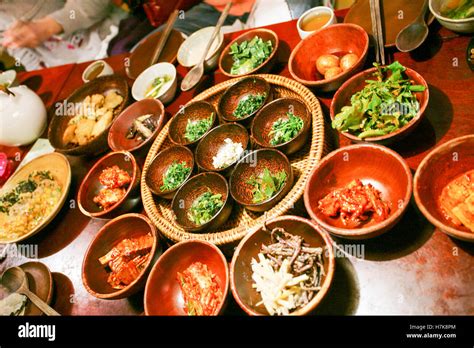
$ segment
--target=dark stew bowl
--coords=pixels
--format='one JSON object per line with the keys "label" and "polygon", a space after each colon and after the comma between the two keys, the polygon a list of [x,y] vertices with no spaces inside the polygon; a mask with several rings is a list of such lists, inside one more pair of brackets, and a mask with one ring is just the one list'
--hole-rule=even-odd
{"label": "dark stew bowl", "polygon": [[[194,167],[194,156],[191,150],[185,146],[173,145],[159,152],[151,162],[145,175],[145,180],[146,184],[152,193],[166,199],[172,199],[177,191],[192,175]],[[191,170],[183,182],[179,186],[172,190],[162,190],[161,188],[163,184],[163,178],[169,167],[175,162],[181,163],[186,161],[186,167],[191,168]]]}
{"label": "dark stew bowl", "polygon": [[[171,206],[175,215],[177,224],[185,230],[189,232],[197,232],[214,230],[226,222],[229,217],[232,210],[232,198],[229,193],[229,186],[226,179],[220,174],[212,172],[206,172],[197,175],[188,180],[176,193],[172,201]],[[218,210],[210,220],[204,224],[198,225],[191,220],[188,215],[193,202],[206,192],[210,191],[213,194],[221,194],[223,203],[222,207]]]}
{"label": "dark stew bowl", "polygon": [[[84,178],[80,186],[78,194],[78,205],[81,212],[85,215],[94,218],[110,219],[118,216],[133,209],[140,202],[140,189],[139,185],[141,173],[140,169],[134,157],[130,152],[123,151],[109,153],[97,161]],[[102,170],[116,165],[121,169],[126,171],[131,178],[131,183],[127,186],[125,195],[116,203],[104,210],[97,204],[93,200],[104,187],[99,180]]]}
{"label": "dark stew bowl", "polygon": [[[176,145],[195,146],[204,135],[217,125],[218,121],[217,113],[214,107],[211,103],[204,101],[196,101],[187,105],[181,110],[174,115],[169,124],[169,138],[172,143]],[[185,137],[186,133],[186,128],[188,124],[188,121],[195,121],[209,118],[212,113],[212,125],[207,131],[198,138],[192,141],[191,141]]]}
{"label": "dark stew bowl", "polygon": [[[294,177],[292,168],[289,159],[281,152],[274,149],[259,149],[248,154],[239,161],[233,171],[230,178],[230,193],[235,201],[249,210],[257,212],[263,212],[268,210],[277,204],[290,190],[293,184]],[[263,172],[267,167],[272,175],[282,171],[286,172],[286,179],[280,190],[270,198],[254,204],[253,197],[253,187],[249,182],[250,179],[260,176]]]}
{"label": "dark stew bowl", "polygon": [[[51,108],[51,120],[48,132],[48,138],[51,144],[57,151],[70,156],[94,156],[102,153],[108,151],[108,133],[112,123],[128,104],[130,99],[129,94],[129,89],[127,81],[124,77],[117,75],[110,75],[96,78],[80,87],[76,90],[56,108]],[[114,111],[114,118],[111,124],[104,131],[85,145],[72,146],[64,143],[63,136],[70,120],[74,117],[74,112],[71,116],[69,109],[69,105],[78,106],[88,96],[95,94],[106,94],[113,91],[123,97],[123,101]]]}
{"label": "dark stew bowl", "polygon": [[[218,112],[220,117],[226,122],[237,122],[249,128],[252,119],[259,110],[272,99],[272,93],[270,84],[262,77],[254,76],[249,76],[240,80],[228,88],[221,97],[218,104]],[[254,96],[257,95],[264,95],[265,97],[261,105],[252,112],[245,116],[240,118],[234,115],[234,113],[240,102],[246,99],[250,96]]]}
{"label": "dark stew bowl", "polygon": [[245,153],[242,153],[231,165],[221,168],[215,168],[213,164],[213,157],[217,155],[221,147],[225,145],[225,140],[230,139],[235,143],[241,143],[244,151],[246,150],[249,144],[249,135],[246,129],[242,125],[235,123],[227,123],[218,126],[206,134],[199,143],[196,148],[195,155],[196,153],[196,162],[200,170],[205,171],[221,172],[225,176],[229,174],[233,166],[240,158]]}
{"label": "dark stew bowl", "polygon": [[[291,155],[301,149],[307,142],[310,134],[312,118],[310,112],[304,103],[298,99],[294,98],[281,98],[273,101],[262,108],[253,119],[251,126],[251,137],[258,147],[263,148],[272,148],[277,149],[283,152],[287,155]],[[302,119],[303,123],[302,128],[295,137],[286,142],[276,145],[271,144],[272,137],[270,133],[275,122],[280,119],[288,119],[287,113],[291,111],[296,116]]]}

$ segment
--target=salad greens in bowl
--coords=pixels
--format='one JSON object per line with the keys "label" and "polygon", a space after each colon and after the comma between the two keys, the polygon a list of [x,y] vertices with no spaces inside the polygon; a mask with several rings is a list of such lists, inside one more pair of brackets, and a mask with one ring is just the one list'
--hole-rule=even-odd
{"label": "salad greens in bowl", "polygon": [[427,83],[419,74],[396,61],[388,66],[380,66],[375,63],[374,68],[361,72],[344,83],[335,95],[332,102],[330,112],[332,123],[332,127],[354,142],[361,142],[365,141],[383,144],[389,144],[404,137],[410,133],[420,121],[428,104],[429,92]]}
{"label": "salad greens in bowl", "polygon": [[279,42],[277,35],[271,30],[259,28],[249,31],[236,38],[223,51],[219,60],[219,66],[221,71],[228,77],[236,77],[245,76],[259,72],[268,72],[271,68],[275,60]]}

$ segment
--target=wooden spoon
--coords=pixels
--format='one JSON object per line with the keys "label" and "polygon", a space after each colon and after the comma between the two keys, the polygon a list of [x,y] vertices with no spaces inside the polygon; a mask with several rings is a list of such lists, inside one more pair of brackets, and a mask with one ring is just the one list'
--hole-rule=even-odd
{"label": "wooden spoon", "polygon": [[13,267],[6,270],[3,274],[1,280],[2,285],[8,289],[10,293],[17,293],[22,294],[26,296],[44,313],[49,316],[57,316],[61,315],[43,301],[35,294],[29,290],[28,281],[27,277],[24,271],[19,267]]}
{"label": "wooden spoon", "polygon": [[204,73],[204,62],[207,56],[208,52],[210,48],[221,28],[227,16],[229,11],[232,4],[230,1],[226,6],[219,19],[212,35],[205,49],[202,57],[199,63],[192,68],[187,74],[184,78],[181,84],[181,91],[187,91],[191,89],[197,85],[201,79]]}

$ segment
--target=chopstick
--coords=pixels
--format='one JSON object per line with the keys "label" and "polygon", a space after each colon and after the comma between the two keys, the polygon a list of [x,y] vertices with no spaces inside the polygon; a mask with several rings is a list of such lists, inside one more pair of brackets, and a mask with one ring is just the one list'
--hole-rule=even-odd
{"label": "chopstick", "polygon": [[377,62],[383,65],[386,63],[385,54],[384,40],[383,35],[382,20],[380,4],[380,0],[370,0],[370,7],[372,27],[372,33],[375,40],[376,58]]}
{"label": "chopstick", "polygon": [[177,18],[179,13],[179,11],[177,8],[170,16],[163,31],[157,46],[156,47],[151,60],[150,65],[152,65],[156,63],[163,50],[167,40],[170,34],[174,24]]}

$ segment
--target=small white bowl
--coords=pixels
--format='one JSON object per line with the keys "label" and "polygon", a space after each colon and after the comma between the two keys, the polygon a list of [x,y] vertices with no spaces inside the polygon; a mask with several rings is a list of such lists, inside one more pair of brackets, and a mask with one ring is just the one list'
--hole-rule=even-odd
{"label": "small white bowl", "polygon": [[89,76],[89,75],[94,69],[100,67],[98,66],[102,66],[102,69],[98,75],[93,78],[96,78],[101,76],[112,75],[114,72],[112,68],[108,63],[103,60],[93,61],[90,65],[89,64],[83,72],[82,76],[82,80],[86,83],[92,80]]}
{"label": "small white bowl", "polygon": [[18,85],[18,82],[16,78],[17,76],[17,74],[15,70],[8,70],[1,73],[0,74],[0,85],[6,85],[6,87],[14,87]]}
{"label": "small white bowl", "polygon": [[310,9],[301,15],[297,22],[297,28],[300,38],[304,39],[315,31],[307,31],[303,30],[301,26],[304,20],[316,15],[324,13],[328,14],[331,16],[327,23],[317,30],[328,27],[330,25],[337,23],[337,19],[334,12],[331,8],[324,6],[319,6]]}
{"label": "small white bowl", "polygon": [[144,99],[146,99],[145,94],[148,88],[153,81],[160,76],[169,75],[171,78],[161,89],[159,93],[155,98],[160,100],[164,105],[172,101],[175,95],[177,88],[177,73],[174,65],[166,62],[158,63],[151,66],[142,72],[137,78],[133,84],[132,89],[132,95],[134,99],[138,101]]}
{"label": "small white bowl", "polygon": [[[192,67],[196,65],[202,57],[204,50],[212,35],[215,27],[211,26],[196,31],[183,42],[178,50],[177,57],[179,64],[185,67]],[[215,69],[217,65],[220,54],[224,47],[224,36],[221,30],[215,39],[206,57],[204,66],[207,71]]]}

